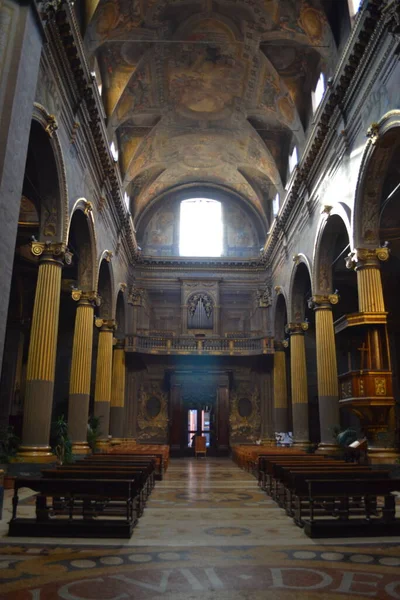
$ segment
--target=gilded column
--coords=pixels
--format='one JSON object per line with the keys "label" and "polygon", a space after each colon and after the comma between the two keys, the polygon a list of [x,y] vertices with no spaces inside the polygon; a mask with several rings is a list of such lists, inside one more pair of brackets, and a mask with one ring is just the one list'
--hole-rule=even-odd
{"label": "gilded column", "polygon": [[78,304],[76,314],[73,344],[70,382],[68,414],[68,428],[74,454],[85,454],[90,451],[87,441],[87,428],[89,409],[92,357],[94,314],[94,306],[97,300],[97,292],[83,292],[79,290],[73,290],[72,297]]}
{"label": "gilded column", "polygon": [[57,342],[61,285],[61,277],[63,262],[70,264],[72,256],[63,243],[52,243],[32,242],[32,253],[40,258],[33,313],[27,368],[22,437],[22,444],[19,450],[18,458],[26,462],[51,462],[54,458],[49,445],[54,383]]}
{"label": "gilded column", "polygon": [[354,267],[357,273],[357,277],[359,304],[359,312],[384,312],[385,308],[381,278],[379,261],[387,261],[390,255],[389,249],[385,247],[374,249],[365,249],[359,248],[349,255],[346,261],[348,268]]}
{"label": "gilded column", "polygon": [[273,370],[274,403],[275,425],[275,431],[279,433],[289,432],[288,413],[287,375],[286,370],[286,357],[285,350],[288,346],[287,341],[281,342],[275,341],[274,365]]}
{"label": "gilded column", "polygon": [[308,324],[304,322],[302,323],[291,323],[287,325],[287,330],[290,335],[290,357],[292,408],[293,424],[293,437],[295,445],[305,447],[309,445],[308,406],[308,386],[304,337],[304,333],[308,328]]}
{"label": "gilded column", "polygon": [[97,357],[94,411],[95,416],[100,418],[100,423],[99,428],[101,433],[99,439],[100,442],[104,443],[108,442],[110,415],[111,389],[112,383],[112,365],[113,343],[113,335],[115,328],[115,320],[96,319],[95,323],[100,329],[98,345],[98,353]]}
{"label": "gilded column", "polygon": [[336,351],[335,335],[333,322],[332,305],[340,301],[337,294],[317,295],[311,297],[315,312],[316,336],[317,368],[318,394],[320,429],[321,441],[319,445],[319,451],[334,450],[337,446],[334,436],[334,428],[340,426],[339,397]]}
{"label": "gilded column", "polygon": [[110,433],[113,439],[121,439],[123,436],[125,409],[125,382],[126,378],[125,357],[124,340],[118,340],[114,348],[113,355],[112,385],[110,415]]}

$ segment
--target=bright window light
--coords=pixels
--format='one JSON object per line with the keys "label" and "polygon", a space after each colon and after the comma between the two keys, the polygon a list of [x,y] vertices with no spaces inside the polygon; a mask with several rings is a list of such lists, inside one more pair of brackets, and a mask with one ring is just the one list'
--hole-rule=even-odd
{"label": "bright window light", "polygon": [[180,242],[179,251],[181,256],[204,257],[218,257],[222,255],[223,249],[223,229],[221,203],[217,201],[203,198],[193,198],[193,199],[182,201],[180,207]]}
{"label": "bright window light", "polygon": [[273,216],[276,217],[279,212],[280,198],[279,194],[278,192],[273,200],[273,206],[272,204],[273,212]]}
{"label": "bright window light", "polygon": [[298,163],[298,154],[296,145],[293,149],[293,150],[289,157],[289,170],[290,174],[291,174]]}
{"label": "bright window light", "polygon": [[349,0],[349,6],[350,16],[353,17],[356,15],[360,8],[363,2],[363,0]]}
{"label": "bright window light", "polygon": [[118,156],[119,154],[117,149],[116,149],[114,141],[111,143],[110,150],[112,155],[115,162],[119,161],[118,160]]}
{"label": "bright window light", "polygon": [[127,208],[129,211],[130,205],[130,198],[127,193],[126,191],[124,194],[124,200]]}
{"label": "bright window light", "polygon": [[312,92],[312,97],[313,111],[315,112],[320,104],[323,98],[325,90],[325,78],[323,73],[321,73],[319,78],[314,92]]}

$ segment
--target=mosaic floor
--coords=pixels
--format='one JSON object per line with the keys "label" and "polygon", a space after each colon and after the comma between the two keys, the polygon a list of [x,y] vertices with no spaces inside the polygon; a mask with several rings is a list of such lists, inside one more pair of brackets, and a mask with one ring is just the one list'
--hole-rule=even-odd
{"label": "mosaic floor", "polygon": [[[0,523],[0,600],[119,600],[130,599],[201,600],[328,599],[359,598],[400,599],[400,538],[328,540],[310,540],[257,486],[254,478],[240,470],[228,459],[201,459],[172,460],[164,482],[158,482],[145,511],[130,540],[96,540],[7,538],[7,522],[10,516],[10,492],[6,493],[4,519]],[[28,515],[33,511],[32,499],[28,491],[20,509]]]}

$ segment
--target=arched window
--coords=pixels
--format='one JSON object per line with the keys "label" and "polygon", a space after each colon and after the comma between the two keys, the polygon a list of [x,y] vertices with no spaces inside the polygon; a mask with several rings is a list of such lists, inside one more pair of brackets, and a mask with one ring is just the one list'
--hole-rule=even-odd
{"label": "arched window", "polygon": [[179,252],[181,256],[200,257],[218,257],[222,255],[223,251],[223,229],[221,203],[217,201],[203,198],[193,198],[181,202],[180,209],[180,233]]}
{"label": "arched window", "polygon": [[348,0],[349,6],[350,17],[353,18],[355,17],[361,6],[363,2],[363,0]]}
{"label": "arched window", "polygon": [[273,207],[273,216],[275,217],[278,215],[280,206],[280,198],[279,193],[277,193],[273,200],[272,209]]}
{"label": "arched window", "polygon": [[118,158],[119,154],[118,150],[115,145],[114,141],[113,140],[110,146],[110,150],[113,158],[115,162],[118,162]]}
{"label": "arched window", "polygon": [[291,174],[298,163],[298,153],[296,145],[293,149],[293,150],[289,157],[289,174]]}
{"label": "arched window", "polygon": [[325,92],[325,78],[323,73],[321,73],[314,91],[312,93],[312,98],[313,112],[317,112],[316,111],[322,100]]}

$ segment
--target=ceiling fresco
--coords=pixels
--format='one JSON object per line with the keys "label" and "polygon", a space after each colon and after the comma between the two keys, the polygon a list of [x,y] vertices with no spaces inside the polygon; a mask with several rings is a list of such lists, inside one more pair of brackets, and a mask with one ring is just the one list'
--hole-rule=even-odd
{"label": "ceiling fresco", "polygon": [[102,94],[109,133],[118,145],[120,169],[136,223],[155,198],[169,189],[187,183],[213,183],[235,191],[255,208],[264,224],[268,225],[272,200],[278,191],[283,196],[287,175],[288,155],[295,144],[301,153],[310,119],[311,94],[321,71],[331,73],[337,55],[335,43],[322,0],[86,0],[87,23],[85,42],[91,59],[101,76]]}

